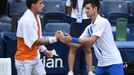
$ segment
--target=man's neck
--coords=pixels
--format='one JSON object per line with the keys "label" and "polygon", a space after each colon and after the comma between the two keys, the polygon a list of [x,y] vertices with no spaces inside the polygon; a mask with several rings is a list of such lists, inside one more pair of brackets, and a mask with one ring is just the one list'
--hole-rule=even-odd
{"label": "man's neck", "polygon": [[98,15],[98,13],[95,13],[93,17],[92,15],[92,23],[94,23]]}
{"label": "man's neck", "polygon": [[37,17],[38,13],[33,9],[31,9],[31,10],[35,17]]}

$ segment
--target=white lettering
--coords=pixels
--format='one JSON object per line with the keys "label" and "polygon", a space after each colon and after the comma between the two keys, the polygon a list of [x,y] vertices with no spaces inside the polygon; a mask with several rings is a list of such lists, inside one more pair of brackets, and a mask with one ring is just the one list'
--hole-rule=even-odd
{"label": "white lettering", "polygon": [[[61,68],[63,68],[63,62],[61,58],[57,58],[59,59],[55,59],[55,67],[58,67],[58,62],[59,60],[59,64]],[[62,64],[60,64],[61,62]]]}
{"label": "white lettering", "polygon": [[47,58],[46,60],[45,56],[41,59],[44,66],[44,67],[51,68],[64,68],[63,64],[63,60],[60,58]]}
{"label": "white lettering", "polygon": [[54,64],[54,60],[52,58],[48,58],[50,59],[47,59],[47,63],[46,64],[47,68],[53,68],[54,66],[53,62]]}

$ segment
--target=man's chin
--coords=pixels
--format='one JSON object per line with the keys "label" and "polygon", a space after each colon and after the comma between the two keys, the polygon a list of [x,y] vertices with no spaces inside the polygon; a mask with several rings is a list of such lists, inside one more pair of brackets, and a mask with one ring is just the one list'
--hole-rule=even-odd
{"label": "man's chin", "polygon": [[42,13],[43,11],[44,10],[39,10],[38,13]]}

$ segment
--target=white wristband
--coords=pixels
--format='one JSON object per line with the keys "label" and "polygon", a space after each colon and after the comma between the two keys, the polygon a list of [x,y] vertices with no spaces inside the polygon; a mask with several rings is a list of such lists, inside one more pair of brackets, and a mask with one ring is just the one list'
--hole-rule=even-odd
{"label": "white wristband", "polygon": [[42,45],[40,46],[39,47],[40,52],[43,52],[48,49],[44,46]]}
{"label": "white wristband", "polygon": [[53,43],[57,42],[57,41],[56,37],[49,37],[48,39],[50,44]]}

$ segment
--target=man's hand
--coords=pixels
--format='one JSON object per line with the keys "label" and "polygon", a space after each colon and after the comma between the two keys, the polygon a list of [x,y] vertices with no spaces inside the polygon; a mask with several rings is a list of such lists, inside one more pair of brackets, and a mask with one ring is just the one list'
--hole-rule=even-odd
{"label": "man's hand", "polygon": [[72,38],[69,34],[65,34],[65,35],[61,37],[61,40],[62,42],[67,44],[72,43]]}
{"label": "man's hand", "polygon": [[46,51],[45,49],[44,54],[48,56],[46,57],[53,57],[53,55],[51,51],[47,50]]}
{"label": "man's hand", "polygon": [[56,39],[59,41],[61,38],[62,36],[63,38],[64,34],[62,31],[57,31],[55,34]]}

